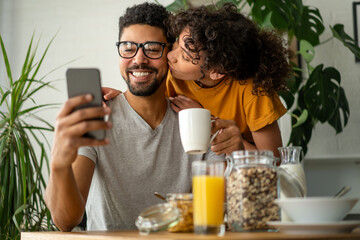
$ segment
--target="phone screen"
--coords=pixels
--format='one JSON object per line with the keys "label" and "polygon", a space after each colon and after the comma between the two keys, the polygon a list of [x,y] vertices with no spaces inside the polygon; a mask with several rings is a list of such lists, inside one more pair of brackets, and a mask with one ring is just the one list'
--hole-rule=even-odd
{"label": "phone screen", "polygon": [[[93,68],[71,68],[73,69],[68,69],[66,73],[67,83],[68,96],[69,98],[81,95],[90,94],[93,96],[93,101],[89,103],[82,105],[74,110],[83,108],[92,107],[97,107],[102,106],[102,94],[101,87],[100,70]],[[90,131],[83,136],[98,139],[105,139],[105,129],[100,129],[102,130]],[[104,118],[98,118],[97,120],[104,120]]]}

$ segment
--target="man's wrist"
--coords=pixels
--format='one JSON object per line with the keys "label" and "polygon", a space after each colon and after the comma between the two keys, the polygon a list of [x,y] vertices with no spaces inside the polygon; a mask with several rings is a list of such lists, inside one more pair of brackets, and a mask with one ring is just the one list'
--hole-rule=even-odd
{"label": "man's wrist", "polygon": [[72,164],[64,163],[66,162],[61,162],[54,160],[52,160],[50,166],[51,173],[52,172],[59,172],[68,171],[72,170]]}

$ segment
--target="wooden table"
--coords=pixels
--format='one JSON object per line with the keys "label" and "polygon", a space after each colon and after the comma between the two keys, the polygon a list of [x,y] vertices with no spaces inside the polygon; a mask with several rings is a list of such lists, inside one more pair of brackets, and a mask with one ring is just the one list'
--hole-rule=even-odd
{"label": "wooden table", "polygon": [[158,239],[160,240],[164,239],[169,240],[197,240],[195,239],[206,240],[221,239],[226,240],[230,239],[235,240],[250,240],[259,239],[266,240],[289,239],[293,240],[298,239],[320,239],[324,240],[343,239],[360,240],[360,228],[356,228],[352,233],[340,234],[309,235],[298,235],[286,234],[279,232],[264,232],[242,233],[226,232],[225,236],[221,237],[214,235],[196,235],[192,233],[171,233],[164,231],[162,232],[152,233],[146,236],[139,235],[138,231],[123,231],[111,232],[107,231],[91,232],[21,232],[21,240],[72,240],[76,239],[83,240],[89,239],[90,240],[132,240],[136,239],[145,240],[147,239],[152,240]]}

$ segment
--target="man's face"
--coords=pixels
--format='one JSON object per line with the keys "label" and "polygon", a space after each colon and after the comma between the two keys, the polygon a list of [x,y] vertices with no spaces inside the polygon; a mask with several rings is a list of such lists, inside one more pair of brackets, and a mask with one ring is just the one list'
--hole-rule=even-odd
{"label": "man's face", "polygon": [[[166,77],[168,67],[166,55],[167,55],[169,48],[165,47],[162,57],[158,59],[151,59],[145,56],[142,48],[139,48],[137,53],[134,57],[127,59],[120,57],[119,65],[121,74],[128,86],[129,91],[136,96],[149,96],[155,93]],[[129,41],[137,43],[154,42],[168,43],[162,29],[148,25],[140,24],[135,24],[124,28],[120,41]]]}

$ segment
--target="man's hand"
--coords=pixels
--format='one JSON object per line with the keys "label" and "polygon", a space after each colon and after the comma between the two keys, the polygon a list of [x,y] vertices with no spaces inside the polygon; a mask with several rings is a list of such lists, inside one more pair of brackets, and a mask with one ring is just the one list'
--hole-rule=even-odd
{"label": "man's hand", "polygon": [[183,95],[178,95],[180,96],[170,97],[169,98],[170,102],[171,100],[171,108],[176,112],[178,112],[184,109],[191,108],[203,108],[203,106],[201,104],[194,100]]}
{"label": "man's hand", "polygon": [[106,87],[102,87],[102,92],[104,101],[105,100],[110,100],[116,97],[123,92],[120,91],[112,88]]}
{"label": "man's hand", "polygon": [[55,129],[55,136],[52,151],[52,166],[58,168],[69,168],[76,158],[78,148],[82,146],[88,146],[103,145],[108,144],[108,139],[99,140],[83,137],[84,134],[89,131],[103,129],[107,129],[111,128],[111,122],[97,121],[91,119],[103,117],[109,114],[111,110],[107,107],[85,108],[74,111],[75,107],[92,101],[92,95],[84,95],[72,98],[65,102],[56,118]]}
{"label": "man's hand", "polygon": [[212,124],[212,131],[213,135],[219,129],[219,133],[215,138],[211,145],[211,150],[218,155],[223,154],[230,155],[233,151],[240,150],[244,150],[244,146],[243,141],[239,127],[236,125],[235,121],[231,120],[227,120],[216,118],[215,119],[215,120]]}

